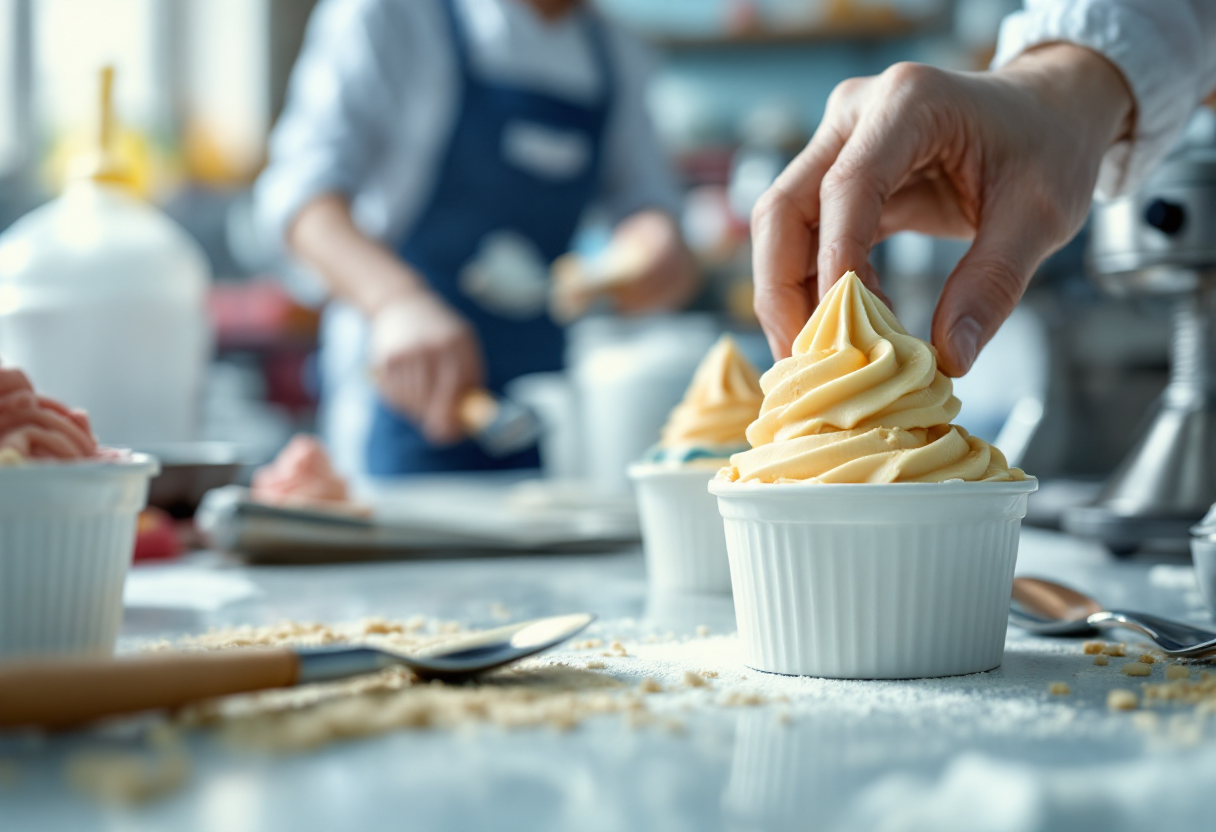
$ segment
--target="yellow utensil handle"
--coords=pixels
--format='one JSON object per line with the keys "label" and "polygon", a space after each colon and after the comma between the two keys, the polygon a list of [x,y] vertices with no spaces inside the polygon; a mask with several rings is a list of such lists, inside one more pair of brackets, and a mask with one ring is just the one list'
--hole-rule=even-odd
{"label": "yellow utensil handle", "polygon": [[0,664],[0,727],[33,726],[48,728],[64,728],[104,718],[149,710],[173,708],[212,697],[294,685],[298,677],[299,660],[295,653],[282,648],[151,655],[127,659],[62,659]]}

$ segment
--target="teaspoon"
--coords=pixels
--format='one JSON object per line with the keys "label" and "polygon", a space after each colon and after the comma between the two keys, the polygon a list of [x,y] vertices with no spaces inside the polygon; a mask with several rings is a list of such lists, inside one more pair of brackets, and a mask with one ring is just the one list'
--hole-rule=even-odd
{"label": "teaspoon", "polygon": [[1084,635],[1107,629],[1126,628],[1148,636],[1168,656],[1195,658],[1216,654],[1216,633],[1186,624],[1146,613],[1106,610],[1095,600],[1073,589],[1048,580],[1036,578],[1014,578],[1009,618],[1011,623],[1030,632],[1045,635]]}

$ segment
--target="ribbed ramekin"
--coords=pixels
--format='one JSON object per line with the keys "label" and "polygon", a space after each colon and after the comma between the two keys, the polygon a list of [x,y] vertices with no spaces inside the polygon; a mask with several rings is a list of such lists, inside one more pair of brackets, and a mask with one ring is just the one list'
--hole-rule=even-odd
{"label": "ribbed ramekin", "polygon": [[135,453],[115,460],[63,463],[36,463],[0,468],[0,660],[24,657],[70,654],[106,655],[113,651],[122,618],[122,590],[132,556],[138,514],[145,503],[150,478],[160,471],[155,459]]}
{"label": "ribbed ramekin", "polygon": [[859,485],[802,483],[744,484],[715,480],[710,485],[724,519],[739,633],[745,662],[755,669],[783,674],[858,679],[892,679],[957,675],[993,669],[1001,664],[1021,519],[1025,516],[1028,495],[1037,489],[1037,479],[1023,482]]}
{"label": "ribbed ramekin", "polygon": [[711,593],[730,593],[731,581],[723,522],[714,498],[707,490],[707,485],[716,475],[718,468],[708,465],[671,465],[639,463],[630,467],[629,475],[635,486],[639,509],[648,575],[651,585],[659,589]]}

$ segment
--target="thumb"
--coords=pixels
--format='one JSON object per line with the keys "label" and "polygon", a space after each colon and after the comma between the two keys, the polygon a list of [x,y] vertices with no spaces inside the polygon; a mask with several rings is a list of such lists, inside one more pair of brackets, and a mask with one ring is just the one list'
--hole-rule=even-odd
{"label": "thumb", "polygon": [[1033,226],[1035,220],[1012,206],[1008,209],[994,211],[983,222],[970,249],[949,277],[938,302],[933,321],[932,340],[938,351],[940,370],[952,377],[959,377],[969,371],[979,353],[1014,310],[1036,269],[1050,251],[1050,243]]}

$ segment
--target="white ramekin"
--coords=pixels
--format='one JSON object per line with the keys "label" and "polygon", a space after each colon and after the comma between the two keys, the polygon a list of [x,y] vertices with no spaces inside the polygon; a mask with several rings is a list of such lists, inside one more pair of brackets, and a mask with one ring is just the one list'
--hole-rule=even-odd
{"label": "white ramekin", "polygon": [[708,489],[716,495],[725,524],[738,627],[745,662],[755,669],[783,674],[856,679],[892,679],[957,675],[994,669],[1001,663],[1021,519],[1038,480],[1020,482],[860,485],[803,483],[744,484],[713,480]]}
{"label": "white ramekin", "polygon": [[0,659],[59,654],[107,654],[113,651],[121,622],[123,584],[132,558],[138,513],[144,506],[150,478],[160,471],[156,460],[145,455],[134,454],[114,460],[64,463],[52,462],[0,467]]}
{"label": "white ramekin", "polygon": [[630,466],[629,475],[634,484],[638,502],[648,575],[652,586],[660,589],[696,592],[729,593],[732,589],[723,522],[714,497],[707,491],[707,484],[716,476],[718,468],[711,465],[673,465],[638,463]]}

